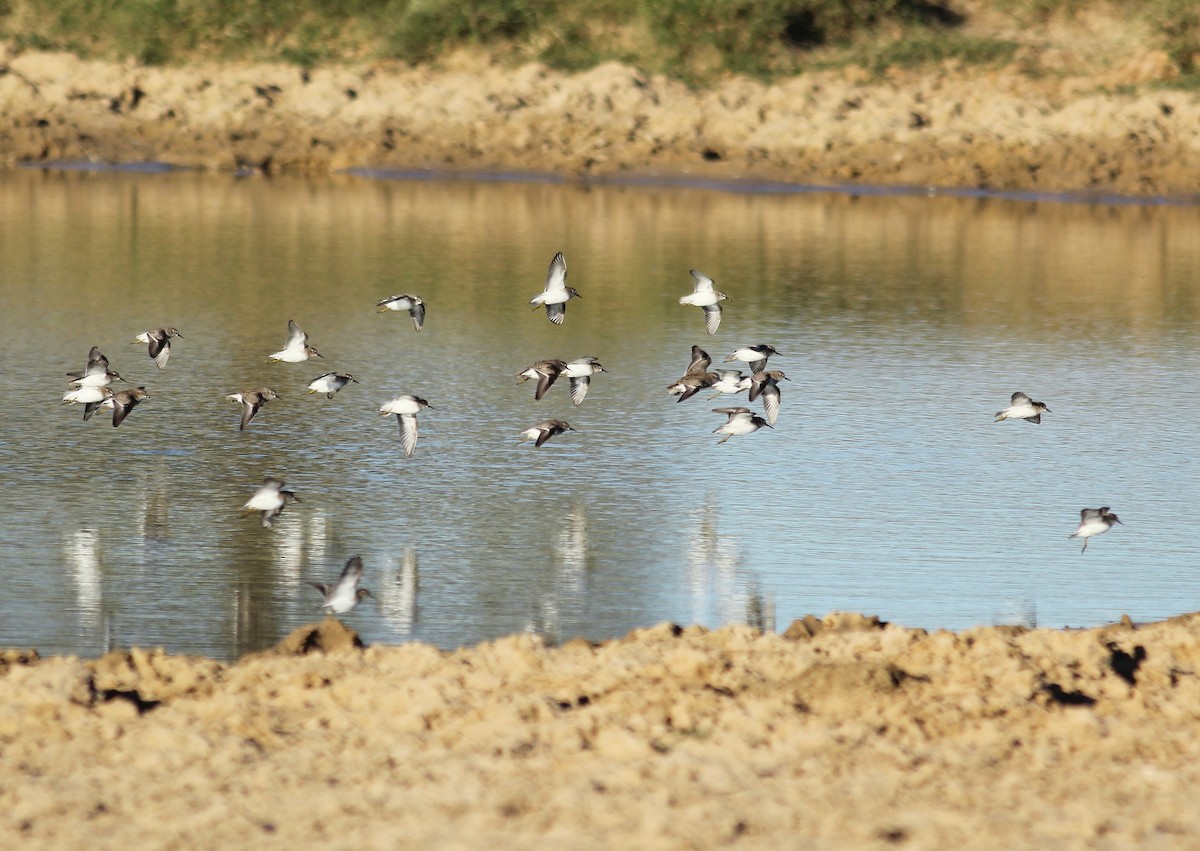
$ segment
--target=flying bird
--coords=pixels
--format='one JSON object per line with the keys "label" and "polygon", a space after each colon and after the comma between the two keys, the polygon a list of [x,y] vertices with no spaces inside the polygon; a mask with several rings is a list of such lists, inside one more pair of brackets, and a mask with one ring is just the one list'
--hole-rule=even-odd
{"label": "flying bird", "polygon": [[594,374],[607,371],[600,363],[597,358],[591,356],[577,359],[565,364],[565,369],[561,372],[570,379],[570,390],[571,398],[573,406],[579,406],[587,395],[590,385],[591,378]]}
{"label": "flying bird", "polygon": [[349,383],[359,383],[350,374],[330,372],[322,375],[313,380],[307,385],[309,395],[320,393],[325,393],[328,399],[332,399],[334,395]]}
{"label": "flying bird", "polygon": [[113,411],[112,424],[114,428],[119,426],[137,404],[150,397],[144,387],[140,386],[134,389],[122,391],[109,396],[103,401],[98,403],[98,407],[111,407]]}
{"label": "flying bird", "polygon": [[564,255],[560,252],[554,256],[549,267],[544,291],[529,301],[535,310],[540,306],[545,306],[548,320],[557,325],[562,325],[565,315],[566,302],[573,297],[582,297],[574,288],[566,286],[567,270]]}
{"label": "flying bird", "polygon": [[516,375],[522,379],[522,383],[531,379],[536,379],[535,400],[540,400],[563,372],[567,370],[568,364],[562,360],[554,359],[548,359],[535,362]]}
{"label": "flying bird", "polygon": [[1011,406],[998,412],[995,416],[994,422],[999,422],[1008,419],[1022,419],[1036,424],[1040,424],[1042,413],[1052,413],[1043,402],[1033,401],[1027,394],[1018,391],[1011,395]]}
{"label": "flying bird", "polygon": [[331,586],[320,583],[308,583],[323,596],[323,602],[320,608],[331,614],[343,614],[350,611],[365,598],[374,596],[368,589],[357,587],[363,576],[363,564],[360,556],[354,556],[348,560],[337,582]]}
{"label": "flying bird", "polygon": [[384,405],[378,410],[381,415],[395,414],[397,418],[403,447],[406,457],[410,457],[414,454],[418,431],[417,414],[423,409],[432,407],[425,399],[407,394],[402,394]]}
{"label": "flying bird", "polygon": [[724,362],[746,361],[749,365],[752,373],[763,371],[770,356],[779,354],[775,348],[765,343],[741,347],[725,358]]}
{"label": "flying bird", "polygon": [[426,310],[426,306],[422,299],[417,296],[409,294],[392,295],[382,300],[377,303],[378,312],[395,311],[407,311],[411,318],[414,329],[419,332],[422,328]]}
{"label": "flying bird", "polygon": [[100,405],[115,395],[107,386],[84,386],[67,392],[63,397],[63,404],[73,404],[80,403],[84,404],[84,421],[89,420]]}
{"label": "flying bird", "polygon": [[554,419],[540,422],[522,432],[522,440],[518,444],[531,440],[535,440],[535,447],[540,447],[550,439],[569,430],[576,431],[565,421]]}
{"label": "flying bird", "polygon": [[781,401],[781,394],[778,384],[778,380],[789,380],[783,371],[777,370],[756,372],[750,379],[749,394],[749,401],[753,401],[761,395],[767,423],[771,426],[775,425],[779,414]]}
{"label": "flying bird", "polygon": [[729,298],[725,293],[715,290],[714,281],[705,275],[693,269],[689,271],[694,281],[694,292],[679,298],[680,305],[689,305],[698,306],[703,308],[706,330],[709,335],[714,335],[720,325],[722,308],[718,302]]}
{"label": "flying bird", "polygon": [[249,390],[227,395],[225,399],[242,404],[242,415],[239,430],[244,430],[254,418],[260,409],[267,401],[280,398],[276,392],[268,388],[264,387],[253,390]]}
{"label": "flying bird", "polygon": [[773,428],[765,419],[753,414],[749,408],[741,407],[724,407],[711,410],[717,413],[727,414],[728,418],[727,422],[715,429],[713,433],[719,433],[725,435],[718,443],[718,445],[725,443],[731,436],[750,434],[765,426]]}
{"label": "flying bird", "polygon": [[311,357],[324,357],[316,349],[308,344],[309,336],[293,320],[289,320],[288,327],[288,335],[284,349],[269,356],[269,362],[285,362],[294,363],[306,361]]}
{"label": "flying bird", "polygon": [[1086,551],[1089,538],[1106,532],[1116,523],[1122,523],[1115,513],[1111,512],[1107,505],[1098,509],[1085,508],[1080,511],[1080,523],[1075,531],[1067,538],[1082,538],[1083,542],[1081,553]]}
{"label": "flying bird", "polygon": [[279,516],[289,502],[301,500],[291,491],[285,490],[285,481],[272,477],[265,477],[262,485],[244,505],[242,510],[247,513],[260,512],[261,525],[265,528],[270,528],[275,518]]}
{"label": "flying bird", "polygon": [[175,327],[146,330],[135,338],[134,342],[148,344],[148,352],[159,370],[164,369],[170,356],[171,347],[170,338],[182,336]]}

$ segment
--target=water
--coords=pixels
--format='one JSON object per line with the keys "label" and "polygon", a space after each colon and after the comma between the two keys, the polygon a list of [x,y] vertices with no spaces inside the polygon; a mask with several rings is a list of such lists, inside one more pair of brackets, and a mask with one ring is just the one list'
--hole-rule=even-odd
{"label": "water", "polygon": [[[113,645],[157,646],[230,660],[320,617],[311,583],[332,581],[350,556],[361,553],[376,598],[345,618],[369,642],[427,641],[448,648],[522,630],[599,639],[655,622],[785,624],[809,612],[859,610],[912,626],[958,628],[1004,621],[1056,626],[1166,617],[1200,605],[1200,574],[1188,511],[1200,501],[1195,449],[1200,440],[1200,249],[1198,208],[1043,204],[992,199],[743,194],[704,189],[341,179],[312,181],[199,175],[21,171],[0,176],[0,359],[8,384],[0,419],[0,645],[93,656]],[[666,392],[698,343],[718,361],[740,343],[771,342],[787,375],[778,426],[716,446],[719,416],[703,394],[678,404]],[[150,397],[118,428],[57,402],[93,344]],[[605,363],[582,407],[571,407],[565,380],[538,403],[515,375],[535,359],[588,355]],[[555,250],[564,251],[576,289],[561,328],[528,308]],[[265,475],[282,476],[300,497],[269,530],[238,511]],[[691,288],[690,267],[705,271],[731,296],[716,337],[705,336],[701,310],[676,303]],[[379,417],[378,406],[404,391],[428,398],[415,457],[403,458],[395,417]],[[1083,506],[1111,505],[1127,524],[1093,540],[1086,555],[1068,538]],[[267,365],[291,318],[302,324],[326,360]],[[226,394],[263,384],[280,392],[243,434]],[[180,329],[167,370],[159,373],[133,335],[166,324]],[[1050,405],[1042,425],[991,420],[1016,389]],[[415,334],[406,314],[376,314],[378,299],[414,291],[430,304],[424,331]],[[515,445],[522,429],[553,416],[578,428],[539,449]],[[332,400],[304,394],[305,383],[332,368],[359,379]]]}

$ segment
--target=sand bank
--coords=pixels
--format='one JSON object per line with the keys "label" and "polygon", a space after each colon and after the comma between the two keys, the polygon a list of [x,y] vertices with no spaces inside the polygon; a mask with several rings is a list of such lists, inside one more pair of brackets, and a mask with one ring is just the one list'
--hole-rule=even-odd
{"label": "sand bank", "polygon": [[1000,190],[1075,190],[1144,195],[1191,195],[1200,187],[1200,96],[1151,86],[1175,73],[1165,54],[1149,50],[1099,78],[967,69],[949,65],[930,71],[893,71],[880,80],[857,68],[807,74],[771,85],[734,77],[704,92],[615,63],[570,76],[534,63],[514,70],[468,56],[453,57],[438,68],[386,64],[306,71],[284,65],[220,65],[168,68],[85,61],[62,53],[0,54],[1,164],[87,159],[102,162],[155,161],[203,169],[322,173],[351,168],[529,171],[578,178],[630,175],[984,188]]}
{"label": "sand bank", "polygon": [[851,614],[797,622],[784,634],[660,626],[596,646],[579,640],[551,649],[524,635],[450,653],[419,645],[362,648],[335,620],[295,633],[276,650],[229,665],[138,650],[87,661],[6,653],[0,678],[0,841],[6,847],[193,847],[598,848],[1131,848],[1195,848],[1200,838],[1200,614],[1136,628],[1128,624],[1084,631],[983,628],[959,634],[903,629]]}

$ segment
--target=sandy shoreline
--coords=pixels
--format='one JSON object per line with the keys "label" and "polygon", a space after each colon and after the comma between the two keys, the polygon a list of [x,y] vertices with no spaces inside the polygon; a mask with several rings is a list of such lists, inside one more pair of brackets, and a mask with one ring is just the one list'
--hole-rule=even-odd
{"label": "sandy shoreline", "polygon": [[167,68],[85,61],[66,54],[32,53],[0,57],[0,107],[8,119],[0,130],[0,165],[67,160],[122,162],[155,161],[202,169],[321,173],[356,168],[531,172],[577,178],[623,175],[781,181],[800,183],[978,187],[996,190],[1089,191],[1148,196],[1194,196],[1200,165],[1200,100],[1195,93],[1152,87],[1173,71],[1164,54],[1150,51],[1127,62],[1103,79],[942,68],[925,72],[896,71],[879,80],[855,69],[807,74],[770,85],[735,77],[705,92],[613,63],[571,76],[534,64],[511,70],[472,57],[456,57],[439,69],[387,64],[307,71],[284,65],[220,65]]}
{"label": "sandy shoreline", "polygon": [[1137,627],[1127,624],[1077,631],[982,628],[958,634],[888,627],[856,614],[797,622],[782,636],[735,626],[711,632],[662,625],[597,645],[575,640],[555,649],[523,635],[448,653],[423,645],[355,648],[354,636],[334,621],[300,630],[275,651],[228,664],[137,650],[89,662],[68,658],[34,660],[10,650],[1,660],[0,739],[4,760],[0,836],[7,846],[282,847],[525,848],[552,842],[573,848],[850,847],[989,848],[1185,848],[1200,842],[1195,793],[1200,774],[1200,614]]}

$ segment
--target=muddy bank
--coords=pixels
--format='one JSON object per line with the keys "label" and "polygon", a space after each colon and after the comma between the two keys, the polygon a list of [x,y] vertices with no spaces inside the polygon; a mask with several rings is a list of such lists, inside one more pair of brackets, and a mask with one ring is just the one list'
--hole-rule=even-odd
{"label": "muddy bank", "polygon": [[336,621],[295,633],[278,650],[229,665],[144,651],[114,653],[93,662],[5,654],[0,679],[0,836],[7,847],[129,847],[530,847],[550,842],[571,848],[852,847],[984,848],[1185,848],[1200,844],[1200,811],[1195,806],[1200,760],[1200,614],[1137,628],[1128,625],[1072,632],[991,628],[956,634],[885,627],[855,614],[796,623],[782,636],[733,627],[713,632],[660,626],[597,646],[578,641],[550,650],[528,637],[515,637],[451,653],[420,645],[361,648]]}
{"label": "muddy bank", "polygon": [[282,65],[157,67],[83,61],[65,54],[0,55],[0,105],[6,120],[0,128],[0,163],[70,160],[113,162],[157,161],[205,169],[319,173],[354,168],[535,171],[574,178],[625,174],[778,180],[808,183],[856,183],[1111,192],[1138,195],[1187,195],[1197,192],[1200,169],[1200,98],[1194,93],[1152,87],[1176,73],[1164,53],[1145,52],[1098,79],[943,67],[931,72],[894,72],[881,81],[856,68],[799,76],[774,85],[735,78],[704,92],[614,63],[569,76],[535,64],[513,70],[470,57],[454,57],[438,69],[387,65],[310,71]]}

